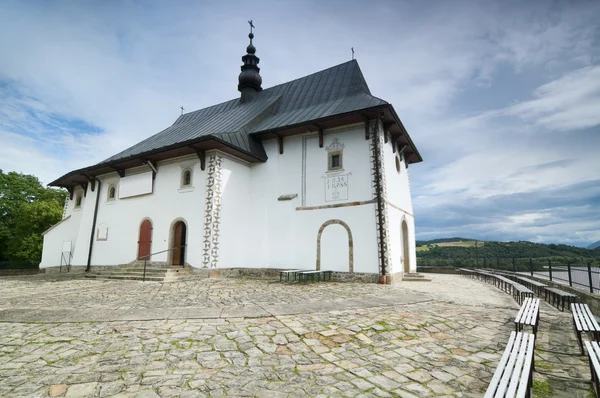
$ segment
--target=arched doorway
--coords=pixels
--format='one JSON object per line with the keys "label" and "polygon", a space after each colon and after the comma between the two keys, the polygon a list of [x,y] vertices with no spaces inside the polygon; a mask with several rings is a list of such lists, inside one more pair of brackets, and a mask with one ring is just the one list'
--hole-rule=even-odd
{"label": "arched doorway", "polygon": [[138,245],[138,259],[142,260],[146,259],[150,259],[152,239],[152,222],[148,219],[144,219],[140,225]]}
{"label": "arched doorway", "polygon": [[410,255],[409,238],[408,227],[405,219],[402,222],[402,235],[403,259],[404,265],[403,269],[404,273],[410,273]]}
{"label": "arched doorway", "polygon": [[320,228],[318,232],[317,241],[317,251],[316,270],[321,270],[321,239],[324,229],[329,225],[336,224],[340,225],[345,228],[348,235],[348,272],[354,272],[353,261],[353,240],[350,228],[346,223],[340,220],[336,219],[332,219],[324,223]]}
{"label": "arched doorway", "polygon": [[172,256],[172,265],[175,266],[179,265],[180,266],[185,264],[186,244],[187,229],[186,224],[182,221],[177,221],[174,225],[172,229],[172,243],[173,241],[172,249],[173,247]]}

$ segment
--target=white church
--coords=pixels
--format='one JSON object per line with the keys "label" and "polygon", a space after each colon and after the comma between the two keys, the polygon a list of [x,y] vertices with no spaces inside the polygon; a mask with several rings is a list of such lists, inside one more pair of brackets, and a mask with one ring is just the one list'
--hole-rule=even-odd
{"label": "white church", "polygon": [[421,162],[422,158],[391,104],[372,95],[356,59],[264,90],[251,34],[238,81],[239,98],[181,115],[170,127],[95,165],[72,171],[48,184],[67,189],[69,194],[62,220],[45,232],[41,268],[50,272],[68,264],[77,269],[93,270],[133,263],[145,258],[156,267],[185,266],[194,271],[244,269],[294,269],[334,271],[334,279],[361,279],[395,284],[406,273],[416,272],[415,231],[408,170],[410,164]]}

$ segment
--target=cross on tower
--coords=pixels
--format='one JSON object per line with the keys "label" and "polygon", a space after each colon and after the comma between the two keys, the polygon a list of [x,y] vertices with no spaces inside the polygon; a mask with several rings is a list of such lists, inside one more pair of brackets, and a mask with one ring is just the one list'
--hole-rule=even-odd
{"label": "cross on tower", "polygon": [[352,54],[352,60],[354,60],[354,52],[355,54],[354,49],[353,47],[351,48]]}
{"label": "cross on tower", "polygon": [[183,106],[180,107],[181,111],[181,115],[183,115],[184,111],[185,110]]}
{"label": "cross on tower", "polygon": [[251,32],[252,34],[252,28],[255,28],[254,24],[253,26],[253,21],[251,20],[249,21],[248,22],[250,26],[251,30],[250,34]]}

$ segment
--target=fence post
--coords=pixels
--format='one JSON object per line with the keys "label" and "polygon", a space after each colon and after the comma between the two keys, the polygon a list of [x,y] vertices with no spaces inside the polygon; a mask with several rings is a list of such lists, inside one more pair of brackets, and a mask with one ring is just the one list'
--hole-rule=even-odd
{"label": "fence post", "polygon": [[513,273],[516,273],[515,259],[513,256],[512,261],[513,269]]}
{"label": "fence post", "polygon": [[569,286],[573,287],[572,286],[572,284],[571,267],[569,259],[567,263],[568,272]]}
{"label": "fence post", "polygon": [[588,276],[589,283],[590,293],[594,293],[592,282],[591,267],[591,261],[588,260],[587,264]]}
{"label": "fence post", "polygon": [[549,268],[549,280],[552,281],[552,263],[551,259],[548,260]]}
{"label": "fence post", "polygon": [[533,276],[533,268],[532,259],[530,256],[529,260],[530,272],[531,276]]}

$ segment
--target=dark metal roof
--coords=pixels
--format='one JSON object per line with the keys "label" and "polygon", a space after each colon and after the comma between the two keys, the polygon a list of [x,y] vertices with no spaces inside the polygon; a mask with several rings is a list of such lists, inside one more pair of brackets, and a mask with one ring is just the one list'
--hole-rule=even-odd
{"label": "dark metal roof", "polygon": [[[71,172],[51,183],[50,185],[61,185],[77,174],[88,173],[97,175],[116,165],[123,167],[135,159],[142,159],[162,153],[166,156],[177,152],[177,148],[218,145],[247,158],[265,162],[268,158],[258,137],[262,134],[275,132],[301,125],[305,125],[379,107],[391,109],[391,105],[382,99],[372,96],[356,60],[347,62],[301,78],[260,91],[248,102],[243,102],[238,98],[206,108],[181,115],[173,125],[129,148],[93,166]],[[420,156],[414,147],[415,152],[420,162]]]}
{"label": "dark metal roof", "polygon": [[179,117],[172,126],[107,159],[103,163],[115,161],[195,139],[208,136],[220,139],[261,160],[267,160],[262,144],[251,135],[258,133],[335,115],[373,107],[388,103],[371,95],[357,62],[353,60],[299,79],[266,89],[258,93],[252,101],[243,104],[238,98],[220,104],[185,114]]}

